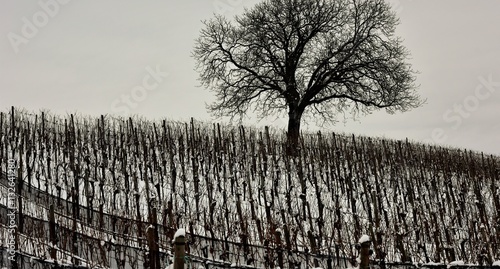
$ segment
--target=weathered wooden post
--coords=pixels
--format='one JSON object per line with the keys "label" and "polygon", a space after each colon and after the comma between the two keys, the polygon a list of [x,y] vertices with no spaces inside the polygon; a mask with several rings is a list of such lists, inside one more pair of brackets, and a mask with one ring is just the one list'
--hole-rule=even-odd
{"label": "weathered wooden post", "polygon": [[368,235],[364,235],[359,239],[360,251],[360,264],[359,268],[362,269],[368,269],[369,267],[369,258],[371,254],[370,252],[371,252],[370,248],[371,242],[370,238]]}
{"label": "weathered wooden post", "polygon": [[56,256],[57,252],[56,248],[57,244],[56,230],[55,227],[55,218],[54,205],[52,204],[50,205],[49,214],[49,240],[51,244],[50,249],[50,255],[51,259],[56,260]]}
{"label": "weathered wooden post", "polygon": [[159,245],[158,244],[159,239],[158,232],[157,218],[156,214],[157,212],[156,207],[152,207],[149,218],[151,223],[146,232],[147,239],[149,248],[149,258],[150,268],[153,269],[160,269]]}
{"label": "weathered wooden post", "polygon": [[174,236],[173,242],[174,246],[174,260],[173,269],[184,269],[185,248],[185,230],[181,228],[182,229],[178,229]]}

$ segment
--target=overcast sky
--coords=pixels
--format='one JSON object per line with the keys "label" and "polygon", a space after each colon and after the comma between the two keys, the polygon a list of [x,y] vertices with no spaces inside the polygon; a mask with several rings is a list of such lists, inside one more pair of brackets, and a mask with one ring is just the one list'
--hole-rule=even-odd
{"label": "overcast sky", "polygon": [[[0,56],[0,110],[5,111],[12,105],[36,112],[46,109],[58,114],[77,113],[96,116],[106,114],[126,116],[136,114],[152,119],[187,120],[191,117],[201,120],[214,121],[204,108],[213,98],[212,94],[199,86],[191,52],[202,25],[201,20],[209,19],[216,13],[231,17],[242,12],[245,7],[252,7],[259,0],[225,0],[109,1],[41,0],[37,1],[2,1],[0,11]],[[342,118],[335,126],[325,126],[322,130],[401,139],[405,138],[476,150],[500,155],[500,15],[500,0],[390,0],[401,21],[397,31],[412,54],[411,63],[419,73],[417,80],[421,96],[427,99],[427,104],[409,112],[390,115],[382,111],[344,123]],[[271,119],[258,123],[251,117],[244,124],[272,125],[281,128],[285,127],[286,119]],[[316,130],[315,124],[310,124],[303,129]]]}

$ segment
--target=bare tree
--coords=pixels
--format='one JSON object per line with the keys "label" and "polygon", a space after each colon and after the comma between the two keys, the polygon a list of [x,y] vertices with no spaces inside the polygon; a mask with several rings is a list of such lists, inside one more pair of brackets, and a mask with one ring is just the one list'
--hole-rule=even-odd
{"label": "bare tree", "polygon": [[205,22],[193,52],[202,85],[215,92],[217,100],[208,107],[216,116],[242,116],[250,110],[256,112],[260,118],[282,112],[288,112],[288,144],[293,153],[298,145],[301,120],[306,113],[323,122],[334,121],[338,113],[365,114],[384,107],[387,112],[403,111],[420,106],[423,102],[416,93],[415,73],[406,61],[409,55],[400,38],[395,35],[395,28],[400,22],[385,0],[265,0],[231,20],[218,16]]}

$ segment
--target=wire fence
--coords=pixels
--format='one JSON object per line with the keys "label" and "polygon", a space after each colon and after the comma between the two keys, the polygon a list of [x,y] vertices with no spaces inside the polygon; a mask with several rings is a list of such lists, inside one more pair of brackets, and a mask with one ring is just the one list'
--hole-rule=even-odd
{"label": "wire fence", "polygon": [[[149,250],[143,247],[136,247],[116,243],[123,234],[110,233],[105,236],[100,235],[89,236],[88,230],[85,234],[64,226],[71,226],[71,222],[59,220],[55,225],[60,255],[59,260],[67,260],[68,264],[55,264],[49,260],[50,244],[47,239],[50,225],[49,221],[27,215],[23,215],[25,231],[31,231],[27,234],[22,236],[19,244],[23,249],[17,259],[19,268],[94,268],[99,265],[105,268],[147,268],[147,259]],[[285,268],[342,268],[348,268],[356,261],[331,255],[319,255],[297,251],[289,251],[261,246],[251,245],[245,250],[241,243],[188,234],[188,253],[186,261],[188,268],[264,268],[275,268],[279,262],[278,259],[284,259],[287,263]],[[44,199],[43,201],[56,202],[57,198],[34,188],[27,197],[21,197],[26,201],[30,201],[29,196],[37,203],[42,202],[34,198]],[[163,251],[159,253],[161,263],[166,267],[172,263],[172,255],[168,246],[168,251]],[[0,219],[7,219],[8,209],[5,205],[0,205]],[[386,264],[384,268],[412,268],[414,265]],[[85,266],[69,265],[73,262],[81,262],[86,263],[94,260],[94,265]],[[121,218],[123,222],[131,222],[135,220]],[[111,220],[113,216],[106,214],[106,219]],[[7,265],[7,260],[2,260],[2,265]],[[109,229],[111,225],[105,225],[104,230]],[[136,244],[146,246],[145,238],[144,242]],[[81,227],[83,223],[78,223],[79,227],[82,231]],[[383,268],[384,266],[375,266],[374,268]],[[251,253],[243,256],[242,253]],[[2,226],[4,233],[6,227]],[[72,260],[78,256],[78,260]],[[4,188],[1,193],[5,193]]]}
{"label": "wire fence", "polygon": [[[489,264],[500,258],[500,161],[497,156],[398,141],[318,133],[303,136],[299,157],[291,158],[283,153],[283,135],[249,128],[191,123],[150,122],[138,119],[89,118],[52,116],[46,113],[34,114],[13,109],[7,113],[0,112],[0,172],[5,173],[10,160],[16,161],[15,200],[19,207],[19,248],[29,255],[51,257],[57,254],[57,260],[69,260],[74,264],[88,263],[119,268],[147,265],[152,253],[157,253],[163,263],[168,261],[171,239],[177,228],[186,226],[189,236],[188,252],[192,260],[217,266],[246,265],[257,268],[302,268],[315,267],[334,268],[355,263],[356,254],[355,243],[361,234],[369,234],[374,243],[374,256],[377,260],[414,262],[431,261],[449,262],[461,259],[471,263]],[[9,180],[4,173],[0,180],[1,195],[9,192]],[[3,199],[3,220],[10,199]],[[2,226],[2,239],[6,238],[6,227]]]}
{"label": "wire fence", "polygon": [[[94,269],[99,267],[86,266],[67,264],[58,264],[51,261],[31,256],[21,252],[16,255],[16,269]],[[433,264],[414,264],[392,263],[379,264],[374,263],[370,265],[370,269],[499,269],[500,266],[459,265]],[[248,266],[240,266],[226,262],[219,262],[211,260],[207,260],[191,257],[187,257],[185,260],[186,267],[190,269],[217,269],[221,268],[246,269],[256,269],[256,267]],[[7,249],[0,247],[0,265],[2,268],[14,269],[12,262],[7,259]],[[323,269],[329,269],[346,268],[332,265],[328,265]],[[161,269],[167,269],[172,263],[167,260]],[[297,266],[293,267],[285,267],[291,269],[297,269],[303,267]],[[140,267],[125,267],[135,269]],[[119,267],[110,267],[114,269]]]}
{"label": "wire fence", "polygon": [[[130,233],[124,233],[125,230],[135,230],[135,226],[148,227],[150,223],[107,214],[81,206],[81,211],[90,210],[95,217],[100,215],[98,223],[88,222],[75,219],[66,214],[56,213],[55,233],[57,234],[57,241],[58,249],[69,254],[63,255],[63,259],[71,259],[76,256],[83,261],[93,261],[97,264],[123,266],[130,263],[133,269],[147,262],[148,250],[147,239]],[[305,268],[309,265],[320,266],[334,266],[347,267],[349,263],[348,259],[326,254],[314,254],[307,251],[293,251],[277,248],[249,244],[244,246],[241,242],[236,242],[192,234],[188,234],[188,252],[192,257],[192,261],[207,266],[225,268],[234,264],[247,264],[247,268],[264,268],[273,267],[279,263],[286,264],[292,268]],[[24,211],[38,216],[36,217],[26,214],[17,217],[23,219],[23,229],[30,232],[29,236],[24,237],[20,245],[33,254],[49,259],[50,246],[49,237],[50,232],[49,209],[46,205],[54,204],[57,211],[73,207],[69,201],[62,201],[57,197],[35,188],[22,188],[22,196]],[[176,231],[157,223],[156,228],[159,232],[162,242],[170,242],[168,235]],[[168,263],[168,256],[171,248],[170,243],[159,247],[167,251],[159,253],[162,263]],[[0,217],[7,220],[8,206],[0,204]],[[7,193],[5,179],[0,181],[0,189],[3,193]],[[123,226],[127,227],[123,229],[115,229]]]}

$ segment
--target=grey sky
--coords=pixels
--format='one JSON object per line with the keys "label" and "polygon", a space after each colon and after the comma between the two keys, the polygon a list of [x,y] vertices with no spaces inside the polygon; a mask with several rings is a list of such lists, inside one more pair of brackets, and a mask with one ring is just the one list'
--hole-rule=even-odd
{"label": "grey sky", "polygon": [[[25,108],[36,112],[43,108],[59,114],[74,113],[94,115],[109,114],[126,116],[136,114],[152,119],[167,118],[177,120],[187,120],[191,117],[202,120],[212,120],[205,109],[205,103],[213,99],[212,94],[199,86],[193,60],[190,56],[196,38],[202,26],[201,20],[210,18],[216,13],[233,16],[260,1],[254,0],[111,1],[41,0],[37,1],[2,1],[0,11],[2,22],[0,26],[0,110],[5,111],[12,105]],[[500,27],[500,0],[390,0],[402,21],[397,31],[412,54],[411,64],[420,72],[417,79],[422,97],[427,98],[427,105],[409,112],[389,115],[383,111],[359,118],[357,122],[340,120],[336,125],[323,127],[325,131],[343,132],[400,139],[406,138],[477,150],[500,155]],[[271,118],[257,123],[253,117],[244,124],[273,125],[280,128],[285,127],[286,119]],[[316,130],[315,124],[308,124],[304,129]],[[127,106],[123,96],[129,96],[131,101]]]}

